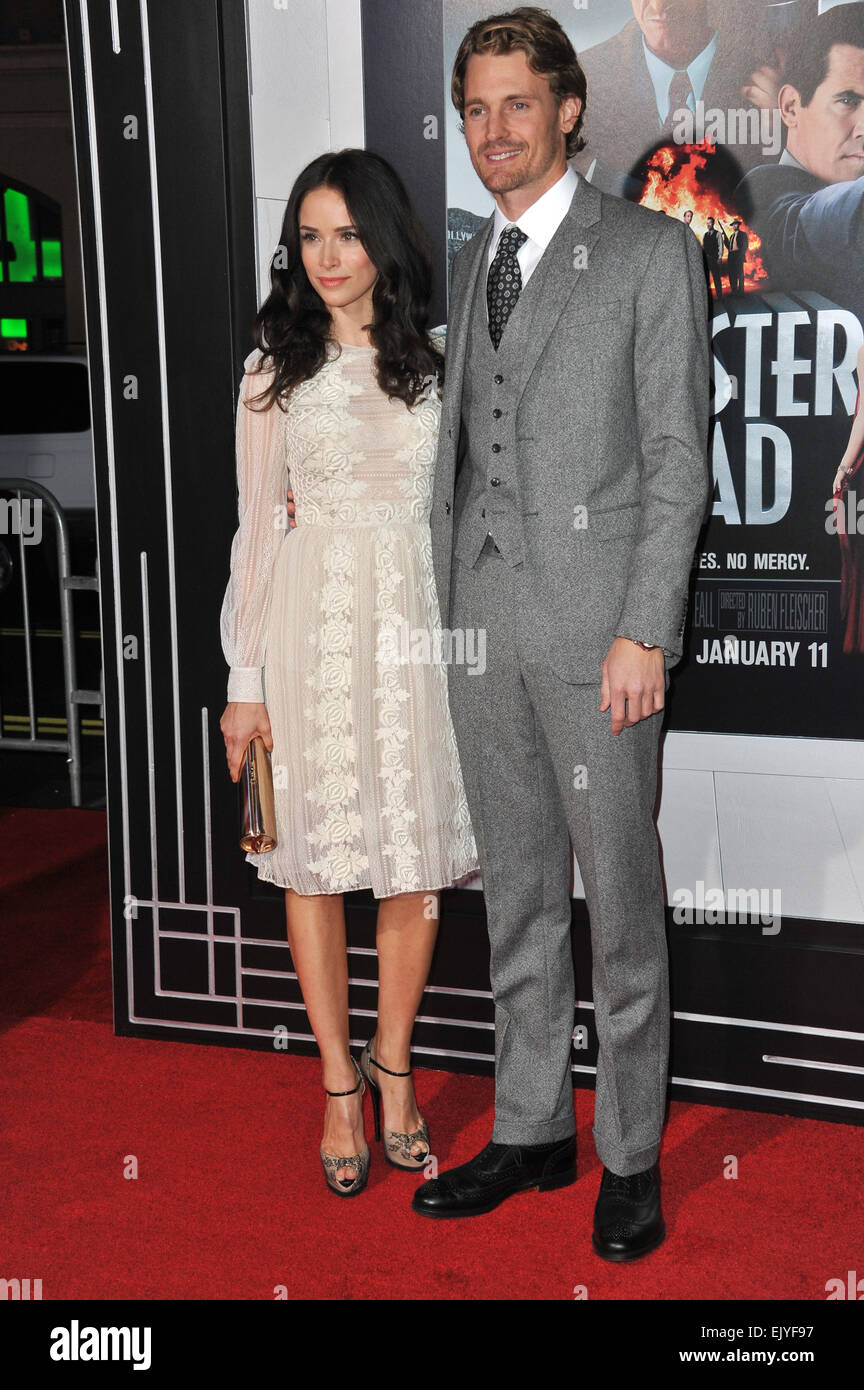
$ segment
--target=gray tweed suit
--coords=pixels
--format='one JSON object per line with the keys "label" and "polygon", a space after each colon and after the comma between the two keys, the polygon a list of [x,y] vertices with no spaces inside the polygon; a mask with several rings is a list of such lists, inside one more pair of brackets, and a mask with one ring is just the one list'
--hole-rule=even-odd
{"label": "gray tweed suit", "polygon": [[570,1067],[575,991],[570,939],[570,842],[575,849],[586,891],[591,924],[595,1020],[599,1045],[593,1134],[602,1163],[624,1175],[652,1165],[660,1143],[668,1062],[669,995],[662,884],[654,822],[660,713],[612,736],[609,711],[599,713],[601,665],[616,634],[663,646],[667,668],[681,657],[690,566],[707,498],[708,354],[707,293],[699,243],[682,223],[608,195],[580,179],[569,208],[519,297],[496,352],[489,338],[484,301],[491,219],[453,259],[446,353],[446,378],[431,514],[433,559],[443,627],[486,631],[486,672],[455,662],[448,667],[452,715],[480,859],[489,926],[496,1033],[495,1141],[514,1145],[567,1138],[575,1130]]}

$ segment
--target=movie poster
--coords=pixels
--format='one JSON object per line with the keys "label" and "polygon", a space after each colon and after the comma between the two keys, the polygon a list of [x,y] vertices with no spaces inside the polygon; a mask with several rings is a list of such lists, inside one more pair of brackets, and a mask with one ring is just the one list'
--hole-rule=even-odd
{"label": "movie poster", "polygon": [[[712,307],[713,378],[710,459],[714,490],[694,564],[687,648],[673,680],[668,726],[702,732],[860,738],[859,702],[864,653],[864,417],[858,409],[864,358],[864,9],[860,1],[672,0],[550,0],[544,5],[566,29],[587,75],[586,147],[571,163],[578,173],[603,190],[685,221],[702,248]],[[448,93],[448,252],[451,257],[486,221],[495,206],[473,171]],[[476,0],[444,0],[446,73],[466,28],[491,10]]]}

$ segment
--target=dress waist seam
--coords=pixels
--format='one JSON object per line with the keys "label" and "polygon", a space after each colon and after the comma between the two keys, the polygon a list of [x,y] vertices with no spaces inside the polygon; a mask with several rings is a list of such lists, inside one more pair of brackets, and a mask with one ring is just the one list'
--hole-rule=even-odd
{"label": "dress waist seam", "polygon": [[296,530],[313,528],[322,529],[388,529],[396,526],[429,527],[429,519],[418,520],[402,519],[395,519],[388,521],[354,522],[332,521],[319,521],[313,522],[302,520],[296,520]]}

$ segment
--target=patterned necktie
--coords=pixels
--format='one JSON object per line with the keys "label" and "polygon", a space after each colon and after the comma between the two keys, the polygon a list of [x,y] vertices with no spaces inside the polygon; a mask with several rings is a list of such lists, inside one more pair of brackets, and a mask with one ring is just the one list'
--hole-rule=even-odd
{"label": "patterned necktie", "polygon": [[692,85],[687,70],[674,73],[669,90],[669,108],[662,130],[667,133],[671,132],[677,111],[686,106],[688,97],[694,95]]}
{"label": "patterned necktie", "polygon": [[494,258],[489,269],[487,280],[487,300],[489,333],[494,347],[497,351],[504,328],[517,301],[522,287],[521,273],[517,257],[518,248],[528,239],[526,235],[516,224],[509,224],[502,232]]}

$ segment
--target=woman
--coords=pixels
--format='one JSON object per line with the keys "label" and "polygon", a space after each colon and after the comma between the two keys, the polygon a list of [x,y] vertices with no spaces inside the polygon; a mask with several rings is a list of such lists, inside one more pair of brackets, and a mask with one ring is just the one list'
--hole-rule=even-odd
{"label": "woman", "polygon": [[835,524],[841,550],[841,619],[843,626],[843,653],[847,655],[864,653],[864,537],[857,532],[858,515],[856,505],[848,506],[846,495],[850,480],[860,469],[864,451],[864,414],[861,410],[861,393],[860,384],[864,375],[864,345],[858,350],[857,369],[859,386],[853,422],[848,443],[833,481],[833,509]]}
{"label": "woman", "polygon": [[[440,405],[443,339],[426,335],[432,268],[427,242],[399,178],[386,161],[363,150],[321,155],[301,173],[292,190],[271,268],[271,291],[255,319],[256,350],[246,359],[237,417],[239,519],[222,613],[222,642],[230,670],[227,707],[221,722],[231,778],[238,781],[248,742],[258,734],[272,752],[278,845],[271,853],[246,855],[260,876],[285,888],[287,935],[311,1027],[320,1049],[326,1104],[321,1156],[327,1183],[338,1195],[355,1196],[366,1184],[369,1160],[361,1113],[366,1080],[372,1091],[376,1139],[383,1105],[386,1157],[399,1168],[420,1169],[429,1152],[428,1130],[416,1107],[410,1068],[410,1039],[438,931],[438,891],[478,866],[449,709],[444,665],[401,660],[412,634],[440,629],[428,523]],[[378,899],[379,1010],[377,1031],[356,1064],[349,1052],[348,987],[343,892],[367,886]],[[288,480],[295,501],[296,530],[285,525]]]}

